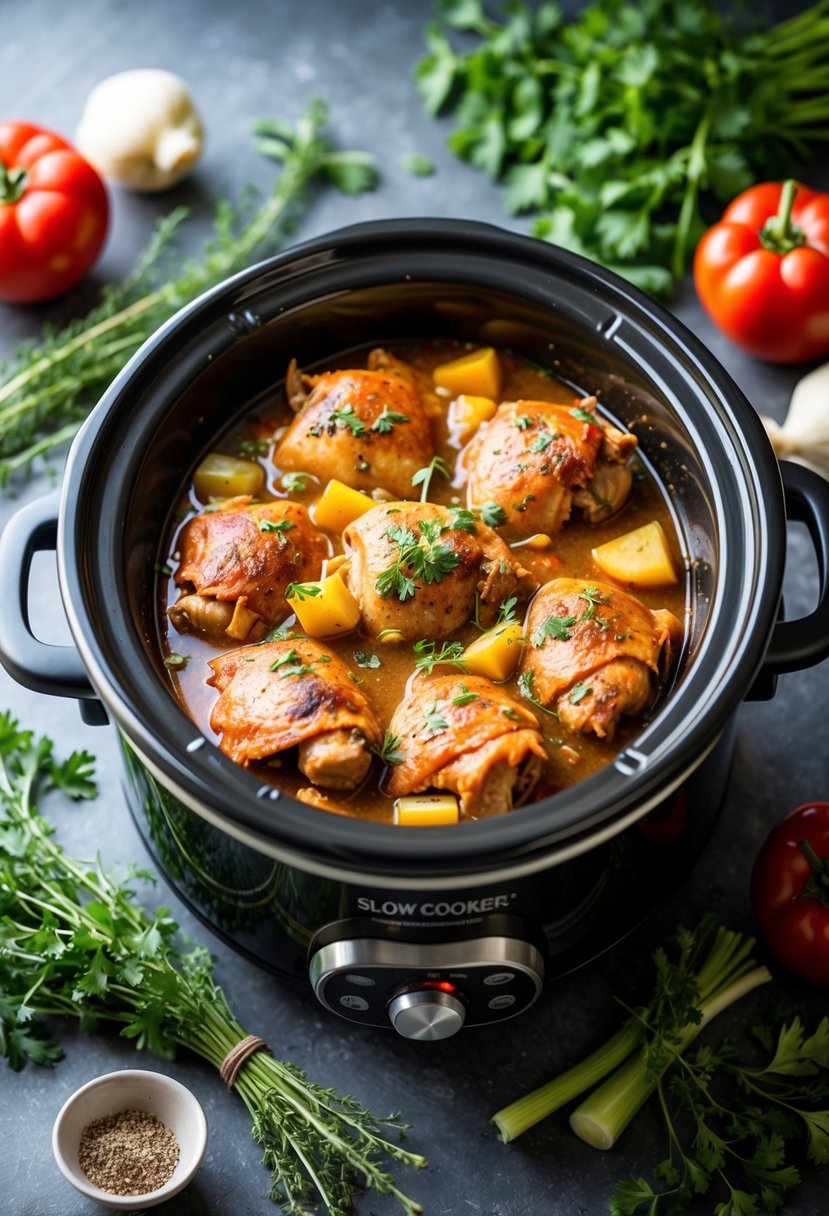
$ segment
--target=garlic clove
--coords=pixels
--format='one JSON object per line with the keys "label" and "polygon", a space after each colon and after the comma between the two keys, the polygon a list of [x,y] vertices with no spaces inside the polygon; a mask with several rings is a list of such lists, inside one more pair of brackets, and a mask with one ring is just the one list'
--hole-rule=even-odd
{"label": "garlic clove", "polygon": [[182,179],[197,163],[203,149],[203,126],[188,88],[182,79],[164,69],[131,69],[107,78],[96,85],[87,98],[75,139],[79,151],[110,181],[139,192],[153,192],[167,189]]}
{"label": "garlic clove", "polygon": [[768,416],[762,418],[773,447],[778,457],[790,459],[807,466],[829,479],[829,362],[800,378],[793,391],[786,418],[782,426]]}

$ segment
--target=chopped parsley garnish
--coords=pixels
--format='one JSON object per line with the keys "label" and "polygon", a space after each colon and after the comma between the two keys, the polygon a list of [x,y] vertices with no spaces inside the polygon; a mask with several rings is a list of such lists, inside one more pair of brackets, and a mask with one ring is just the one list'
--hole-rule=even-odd
{"label": "chopped parsley garnish", "polygon": [[380,759],[384,764],[391,765],[402,763],[406,757],[405,753],[401,748],[401,736],[393,735],[387,730],[382,743],[379,747],[374,747],[371,749]]}
{"label": "chopped parsley garnish", "polygon": [[539,453],[545,452],[550,445],[559,435],[547,431],[543,431],[533,438],[529,446],[530,452]]}
{"label": "chopped parsley garnish", "polygon": [[431,480],[436,472],[447,480],[451,480],[451,474],[445,460],[441,456],[437,455],[432,458],[428,466],[420,469],[412,476],[411,483],[414,487],[421,486],[420,502],[428,501]]}
{"label": "chopped parsley garnish", "polygon": [[616,633],[614,636],[615,641],[620,642],[627,640],[632,638],[632,633],[629,632],[625,633]]}
{"label": "chopped parsley garnish", "polygon": [[480,517],[483,523],[489,527],[496,528],[506,522],[507,516],[506,512],[501,506],[491,500],[480,507]]}
{"label": "chopped parsley garnish", "polygon": [[568,641],[572,637],[570,630],[577,620],[576,616],[572,615],[564,617],[551,616],[536,630],[531,639],[532,644],[535,649],[542,647],[548,638],[560,641]]}
{"label": "chopped parsley garnish", "polygon": [[333,423],[337,427],[350,429],[352,436],[363,436],[366,432],[366,426],[362,419],[356,413],[352,405],[348,404],[337,410],[333,411],[329,414],[329,422]]}
{"label": "chopped parsley garnish", "polygon": [[513,507],[517,512],[522,513],[526,511],[528,503],[535,500],[535,495],[528,492],[520,502],[512,503]]}
{"label": "chopped parsley garnish", "polygon": [[520,714],[515,708],[507,707],[502,709],[502,715],[511,721],[518,722],[523,721]]}
{"label": "chopped parsley garnish", "polygon": [[381,667],[381,660],[375,653],[357,649],[354,653],[354,659],[360,668],[375,669]]}
{"label": "chopped parsley garnish", "polygon": [[470,703],[478,699],[480,694],[470,691],[465,684],[459,683],[458,688],[462,691],[452,699],[451,704],[459,707]]}
{"label": "chopped parsley garnish", "polygon": [[450,507],[449,511],[451,523],[450,527],[454,529],[472,534],[476,533],[477,521],[475,513],[469,509],[457,507]]}
{"label": "chopped parsley garnish", "polygon": [[425,731],[428,731],[432,737],[448,729],[448,723],[442,716],[439,709],[437,699],[432,704],[425,709],[423,721]]}
{"label": "chopped parsley garnish", "polygon": [[302,583],[292,582],[286,587],[285,598],[289,600],[296,598],[303,600],[314,597],[321,594],[321,588],[318,583]]}
{"label": "chopped parsley garnish", "polygon": [[384,407],[383,411],[375,420],[370,429],[381,434],[387,434],[392,432],[395,424],[402,424],[407,423],[411,420],[408,415]]}
{"label": "chopped parsley garnish", "polygon": [[557,719],[560,717],[556,712],[550,709],[539,700],[535,694],[534,689],[534,672],[528,671],[521,674],[518,680],[518,690],[523,697],[528,700],[544,713]]}
{"label": "chopped parsley garnish", "polygon": [[307,489],[309,482],[316,479],[313,474],[305,472],[289,472],[281,475],[281,483],[284,490],[289,493],[302,493]]}
{"label": "chopped parsley garnish", "polygon": [[258,519],[258,528],[260,532],[267,533],[278,533],[283,540],[286,532],[294,528],[295,524],[291,521],[287,519],[276,521],[265,518]]}
{"label": "chopped parsley garnish", "polygon": [[578,682],[571,687],[569,699],[572,704],[577,704],[592,692],[592,688],[585,682]]}
{"label": "chopped parsley garnish", "polygon": [[190,656],[183,655],[176,652],[172,652],[164,658],[164,662],[165,666],[174,670],[180,670],[187,666],[190,660]]}
{"label": "chopped parsley garnish", "polygon": [[302,658],[298,651],[293,648],[269,666],[269,671],[278,673],[282,678],[314,674],[314,664],[324,664],[332,661],[329,655],[321,655],[310,663],[303,663]]}
{"label": "chopped parsley garnish", "polygon": [[358,454],[358,458],[355,467],[358,472],[366,472],[370,470],[370,463],[360,454]]}
{"label": "chopped parsley garnish", "polygon": [[522,415],[515,418],[515,426],[522,431],[530,428],[533,424],[533,420],[530,416]]}
{"label": "chopped parsley garnish", "polygon": [[459,564],[460,559],[448,544],[441,542],[438,538],[442,529],[438,520],[421,520],[418,524],[420,539],[412,530],[401,525],[392,525],[384,534],[397,545],[398,551],[391,565],[381,572],[375,583],[375,587],[381,598],[388,598],[393,595],[401,602],[414,595],[418,585],[414,580],[420,578],[426,585],[438,582]]}
{"label": "chopped parsley garnish", "polygon": [[602,427],[601,421],[596,415],[589,412],[580,407],[576,407],[569,411],[570,415],[579,420],[590,424],[597,427]]}
{"label": "chopped parsley garnish", "polygon": [[517,615],[515,611],[517,600],[517,596],[511,596],[500,603],[499,610],[499,614],[495,624],[497,625],[514,623],[517,619]]}
{"label": "chopped parsley garnish", "polygon": [[578,594],[578,598],[583,599],[588,602],[588,607],[583,614],[581,620],[590,620],[594,615],[596,606],[609,604],[610,596],[602,593],[598,588],[586,584]]}
{"label": "chopped parsley garnish", "polygon": [[415,669],[431,674],[435,666],[442,664],[452,665],[462,671],[466,671],[466,666],[461,658],[464,651],[463,643],[458,641],[442,643],[439,651],[436,643],[427,639],[422,639],[413,645],[414,653],[418,656],[415,661]]}
{"label": "chopped parsley garnish", "polygon": [[271,444],[271,439],[244,439],[239,442],[238,447],[239,453],[246,456],[258,456],[267,453]]}

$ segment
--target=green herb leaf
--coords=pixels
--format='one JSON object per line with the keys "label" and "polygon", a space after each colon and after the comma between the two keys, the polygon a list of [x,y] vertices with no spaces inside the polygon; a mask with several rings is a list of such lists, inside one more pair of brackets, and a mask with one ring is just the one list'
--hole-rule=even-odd
{"label": "green herb leaf", "polygon": [[360,668],[375,669],[381,667],[381,660],[375,653],[362,650],[354,651],[354,658]]}
{"label": "green herb leaf", "polygon": [[408,423],[410,419],[408,415],[384,407],[384,409],[371,426],[370,430],[383,434],[391,433],[395,424],[403,424]]}
{"label": "green herb leaf", "polygon": [[285,593],[285,598],[289,601],[295,598],[302,600],[315,597],[321,594],[321,586],[317,583],[309,583],[311,584],[291,582],[287,585]]}
{"label": "green herb leaf", "polygon": [[421,153],[409,153],[400,157],[398,162],[403,169],[417,177],[426,177],[435,174],[435,167],[432,161],[428,157]]}

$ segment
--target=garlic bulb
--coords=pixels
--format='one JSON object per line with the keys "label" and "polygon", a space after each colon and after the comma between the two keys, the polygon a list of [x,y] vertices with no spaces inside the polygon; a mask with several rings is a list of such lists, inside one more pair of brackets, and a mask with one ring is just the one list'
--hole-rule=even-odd
{"label": "garlic bulb", "polygon": [[87,99],[75,139],[79,151],[107,179],[134,191],[153,192],[167,189],[182,179],[197,163],[203,148],[203,129],[201,120],[185,83],[173,73],[159,69],[132,69],[106,78],[94,88]]}
{"label": "garlic bulb", "polygon": [[805,375],[796,385],[791,398],[786,418],[782,427],[769,417],[762,419],[778,457],[793,460],[809,467],[829,479],[829,362]]}

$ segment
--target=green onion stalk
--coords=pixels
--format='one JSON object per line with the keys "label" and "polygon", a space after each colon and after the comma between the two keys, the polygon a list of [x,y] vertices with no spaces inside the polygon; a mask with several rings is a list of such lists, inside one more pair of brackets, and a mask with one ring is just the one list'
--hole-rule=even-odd
{"label": "green onion stalk", "polygon": [[[610,1149],[658,1084],[665,1071],[714,1017],[754,988],[772,979],[768,969],[756,965],[751,955],[755,941],[719,926],[705,961],[691,979],[692,1001],[672,1005],[671,990],[662,983],[648,1008],[634,1009],[622,1027],[601,1047],[562,1074],[496,1112],[491,1119],[505,1143],[512,1140],[607,1077],[570,1115],[570,1124],[574,1132],[593,1147]],[[672,976],[685,973],[675,969]]]}
{"label": "green onion stalk", "polygon": [[72,859],[53,838],[54,828],[37,810],[34,799],[52,787],[74,798],[94,797],[91,756],[81,751],[58,764],[48,738],[37,739],[6,712],[0,714],[0,1053],[17,1070],[27,1061],[51,1065],[62,1053],[41,1019],[72,1017],[89,1031],[102,1022],[119,1026],[121,1035],[162,1058],[171,1060],[179,1047],[187,1048],[221,1071],[252,1115],[252,1134],[271,1173],[270,1196],[289,1213],[307,1213],[322,1202],[333,1216],[350,1214],[355,1190],[363,1187],[393,1196],[408,1216],[421,1212],[420,1206],[400,1190],[387,1164],[419,1168],[425,1159],[396,1142],[405,1127],[394,1115],[378,1120],[358,1102],[308,1079],[299,1068],[262,1049],[243,1060],[234,1080],[225,1070],[248,1036],[212,975],[212,958],[204,948],[181,949],[177,925],[165,908],[146,913],[127,883],[152,876],[132,869],[124,882],[116,880],[99,862]]}

